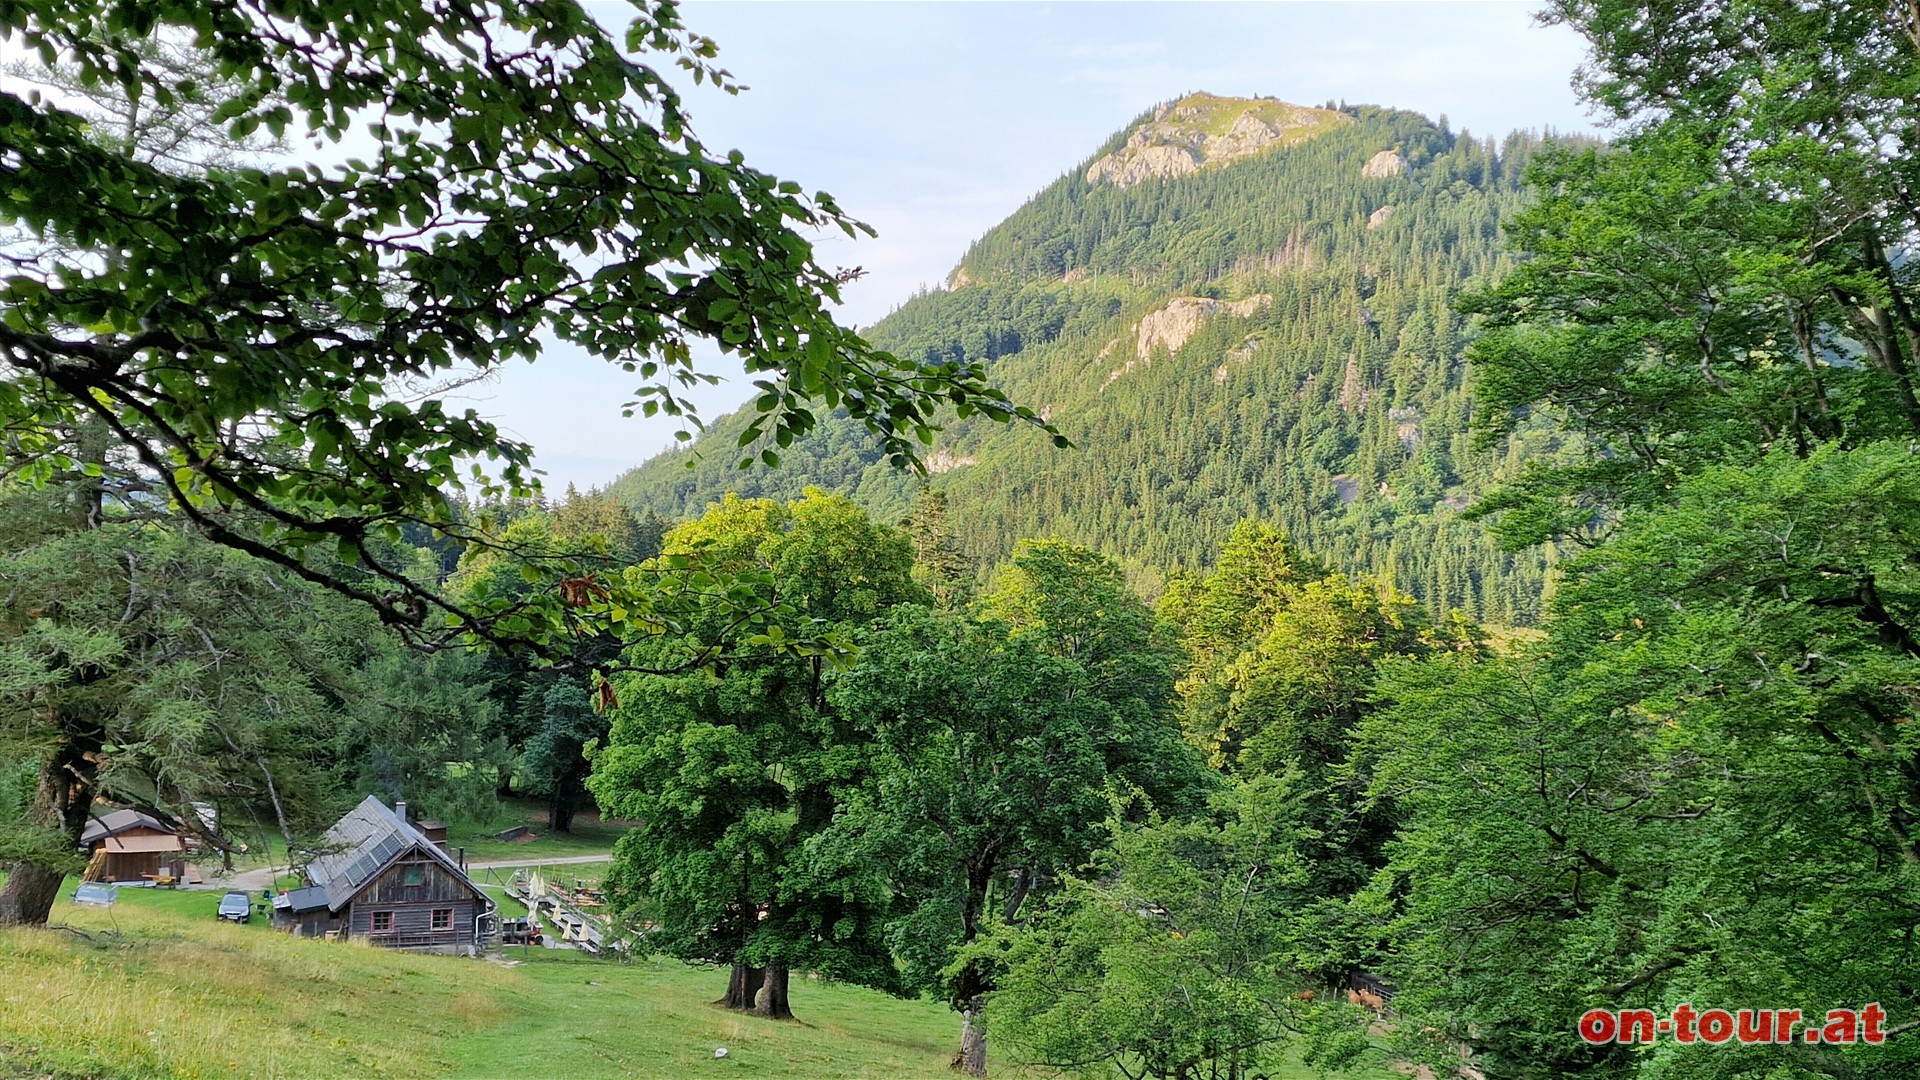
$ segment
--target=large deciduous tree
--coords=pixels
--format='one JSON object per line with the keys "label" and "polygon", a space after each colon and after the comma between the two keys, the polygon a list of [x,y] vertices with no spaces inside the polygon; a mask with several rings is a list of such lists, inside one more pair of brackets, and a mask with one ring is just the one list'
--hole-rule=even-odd
{"label": "large deciduous tree", "polygon": [[1486,314],[1486,332],[1473,351],[1478,425],[1493,438],[1535,412],[1554,416],[1594,454],[1577,465],[1540,474],[1491,504],[1516,540],[1579,532],[1625,503],[1661,501],[1673,476],[1722,460],[1749,460],[1777,445],[1805,455],[1813,446],[1913,438],[1920,430],[1920,288],[1912,257],[1920,219],[1920,45],[1910,5],[1844,0],[1806,5],[1783,0],[1723,0],[1678,6],[1611,0],[1558,0],[1547,13],[1589,38],[1594,52],[1583,77],[1588,96],[1620,125],[1622,136],[1611,149],[1544,155],[1532,173],[1541,199],[1508,225],[1511,242],[1526,258],[1511,276],[1470,305]]}
{"label": "large deciduous tree", "polygon": [[[723,1004],[788,1019],[788,971],[797,967],[893,990],[899,981],[881,934],[890,899],[879,866],[859,863],[854,848],[817,843],[847,791],[865,780],[868,759],[850,723],[826,697],[830,671],[818,658],[787,657],[777,646],[782,630],[770,626],[754,645],[701,671],[623,680],[607,746],[596,753],[590,786],[604,811],[641,821],[620,843],[609,885],[616,899],[644,905],[659,925],[646,939],[659,950],[692,962],[726,965],[732,972]],[[790,504],[731,498],[669,534],[664,556],[717,575],[758,567],[791,610],[855,641],[893,606],[927,597],[911,578],[911,545],[904,532],[871,522],[849,499],[813,492]]]}
{"label": "large deciduous tree", "polygon": [[1891,1076],[1916,1067],[1915,1045],[1748,1047],[1731,1059],[1711,1046],[1667,1043],[1650,1056],[1623,1046],[1589,1047],[1566,1034],[1584,1009],[1642,1007],[1667,1015],[1679,1003],[1788,1001],[1811,1017],[1877,1000],[1900,1027],[1920,1024],[1913,939],[1920,930],[1920,852],[1915,846],[1920,744],[1912,725],[1920,669],[1913,530],[1920,517],[1920,474],[1904,446],[1821,451],[1804,462],[1780,451],[1755,468],[1721,467],[1680,483],[1674,507],[1626,515],[1615,538],[1569,566],[1542,644],[1499,659],[1457,655],[1393,670],[1383,690],[1395,705],[1365,722],[1366,740],[1380,756],[1373,784],[1400,807],[1404,823],[1378,890],[1405,898],[1396,961],[1403,1011],[1473,1043],[1492,1076]]}
{"label": "large deciduous tree", "polygon": [[1127,589],[1117,565],[1093,552],[1055,540],[1023,544],[972,615],[906,608],[868,642],[860,663],[836,682],[832,699],[873,741],[875,779],[835,822],[835,835],[853,835],[891,869],[900,907],[889,932],[913,986],[943,992],[963,1019],[956,1069],[983,1076],[987,1066],[986,994],[995,984],[991,959],[965,951],[997,925],[1023,918],[1027,899],[1044,895],[1088,859],[1099,843],[1109,790],[1142,791],[1151,804],[1175,813],[1193,807],[1208,776],[1197,754],[1181,740],[1171,706],[1175,646],[1144,603]]}

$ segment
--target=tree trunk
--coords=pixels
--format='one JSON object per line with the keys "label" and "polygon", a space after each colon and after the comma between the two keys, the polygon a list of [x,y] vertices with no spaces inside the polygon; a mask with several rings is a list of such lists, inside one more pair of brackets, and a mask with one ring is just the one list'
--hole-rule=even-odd
{"label": "tree trunk", "polygon": [[570,834],[572,821],[575,815],[575,801],[571,792],[565,789],[564,783],[558,783],[550,798],[549,813],[549,825],[552,832]]}
{"label": "tree trunk", "polygon": [[64,876],[61,872],[31,863],[15,862],[4,865],[8,876],[4,885],[0,887],[0,925],[42,926],[46,924]]}
{"label": "tree trunk", "polygon": [[[950,1067],[971,1076],[982,1077],[986,1076],[986,1026],[983,1013],[984,994],[990,987],[980,960],[969,961],[958,974],[954,987],[953,1004],[961,1009],[963,1022],[960,1049]],[[963,901],[961,914],[962,946],[972,944],[977,938],[996,866],[991,857],[982,857],[970,862],[967,872],[967,894]]]}
{"label": "tree trunk", "polygon": [[783,965],[769,965],[764,971],[764,979],[758,998],[752,1011],[755,1015],[778,1020],[794,1020],[788,999],[789,977],[789,968]]}
{"label": "tree trunk", "polygon": [[[63,831],[76,853],[93,801],[93,784],[98,770],[99,752],[106,740],[105,728],[89,716],[71,714],[56,707],[51,714],[57,734],[54,744],[40,763],[37,788],[31,815],[32,823]],[[60,866],[26,862],[0,864],[8,876],[0,889],[0,925],[45,926],[66,872]],[[103,514],[104,480],[84,477],[74,491],[75,529],[82,531],[100,528]],[[108,430],[103,420],[83,420],[75,432],[76,456],[87,464],[102,464],[107,460]],[[78,675],[71,685],[85,685],[101,680],[105,673],[97,669]]]}
{"label": "tree trunk", "polygon": [[[56,712],[59,742],[40,764],[35,801],[29,813],[29,823],[64,837],[63,847],[73,855],[76,869],[80,842],[93,801],[93,786],[97,773],[98,752],[104,741],[104,730],[86,718]],[[45,926],[68,867],[52,857],[43,862],[17,861],[3,865],[8,877],[0,890],[0,925]],[[79,681],[92,682],[93,675]]]}
{"label": "tree trunk", "polygon": [[725,1008],[742,1011],[748,1011],[754,1008],[758,992],[765,978],[765,969],[741,964],[734,964],[725,995],[714,1003]]}
{"label": "tree trunk", "polygon": [[983,999],[977,996],[970,999],[962,1015],[963,1024],[959,1052],[951,1063],[951,1068],[974,1077],[987,1076],[987,1029],[982,1007]]}

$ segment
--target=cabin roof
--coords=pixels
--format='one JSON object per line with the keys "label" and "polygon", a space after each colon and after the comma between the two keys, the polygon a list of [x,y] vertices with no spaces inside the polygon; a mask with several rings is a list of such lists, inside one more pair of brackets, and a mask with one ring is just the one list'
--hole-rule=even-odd
{"label": "cabin roof", "polygon": [[178,834],[173,827],[144,812],[123,808],[90,817],[86,823],[81,837],[83,845],[90,846],[104,838],[116,835],[133,829],[144,828],[172,835]]}
{"label": "cabin roof", "polygon": [[314,886],[325,889],[328,909],[338,913],[385,868],[411,849],[423,852],[479,896],[485,896],[448,855],[373,795],[366,798],[325,832],[322,839],[332,849],[309,864],[307,873]]}
{"label": "cabin roof", "polygon": [[275,898],[275,907],[298,913],[328,908],[327,889],[315,886],[292,890]]}

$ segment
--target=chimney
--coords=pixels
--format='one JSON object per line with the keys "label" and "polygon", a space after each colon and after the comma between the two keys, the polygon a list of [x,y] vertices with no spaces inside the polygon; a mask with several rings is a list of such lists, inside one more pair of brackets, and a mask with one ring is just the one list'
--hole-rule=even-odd
{"label": "chimney", "polygon": [[394,803],[393,810],[396,817],[403,823],[408,822],[408,805],[406,801],[402,800],[398,800]]}

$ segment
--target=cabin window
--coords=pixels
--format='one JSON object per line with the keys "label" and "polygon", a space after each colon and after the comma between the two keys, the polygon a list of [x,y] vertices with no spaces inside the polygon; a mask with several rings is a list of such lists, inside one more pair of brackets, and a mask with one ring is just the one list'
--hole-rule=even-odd
{"label": "cabin window", "polygon": [[391,933],[393,929],[393,911],[379,911],[371,914],[371,932],[376,934],[383,933]]}
{"label": "cabin window", "polygon": [[416,864],[403,867],[403,886],[419,886],[423,884],[424,878],[424,870],[423,866]]}
{"label": "cabin window", "polygon": [[431,929],[435,931],[450,931],[453,926],[453,910],[449,908],[438,908],[431,911]]}

